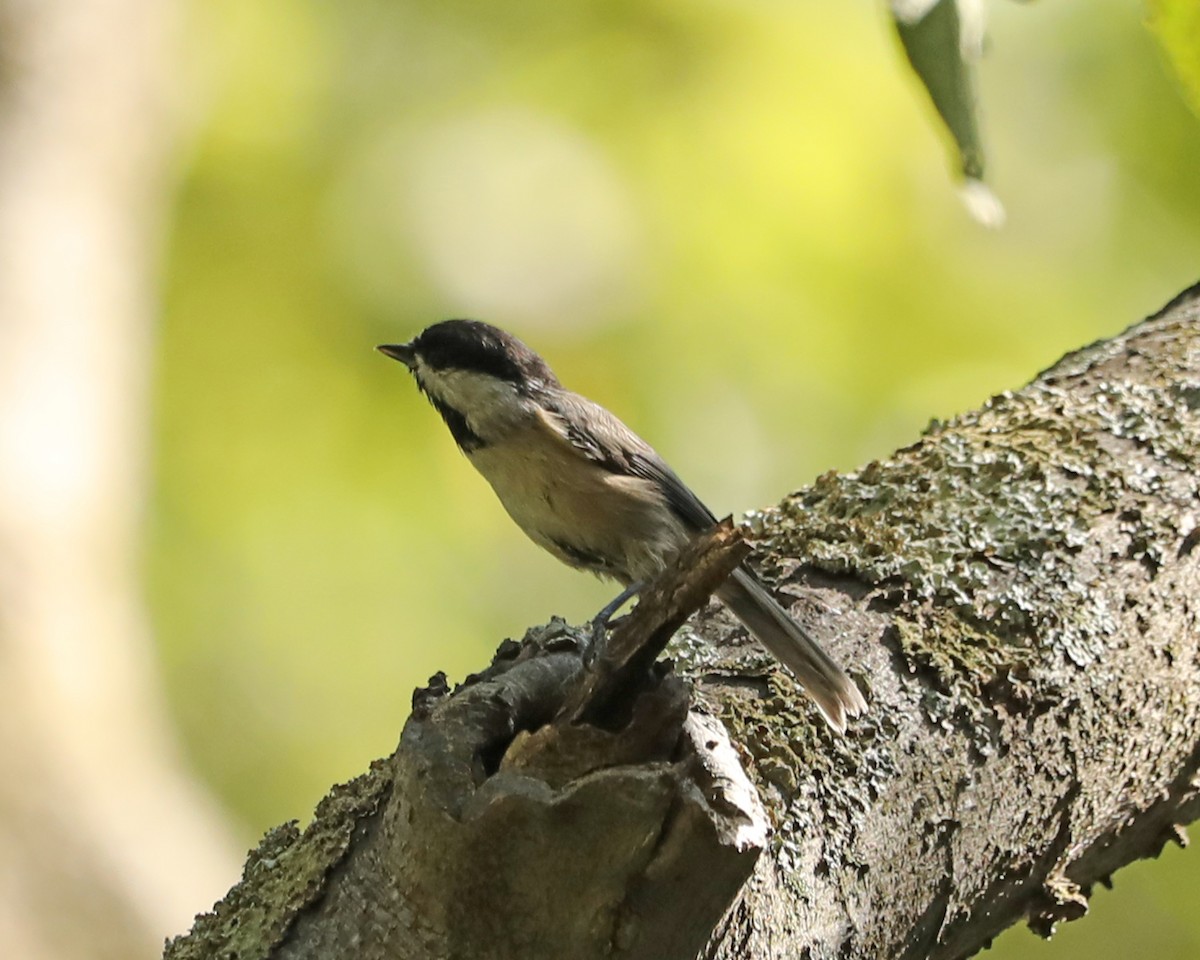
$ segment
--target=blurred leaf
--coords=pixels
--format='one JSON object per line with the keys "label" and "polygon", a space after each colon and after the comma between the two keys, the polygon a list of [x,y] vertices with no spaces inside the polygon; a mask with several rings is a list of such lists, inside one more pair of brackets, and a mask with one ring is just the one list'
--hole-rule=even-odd
{"label": "blurred leaf", "polygon": [[1148,25],[1157,38],[1184,88],[1185,96],[1196,113],[1200,116],[1200,4],[1193,0],[1149,0],[1149,14]]}
{"label": "blurred leaf", "polygon": [[974,217],[987,226],[998,226],[1003,220],[1003,209],[991,191],[983,185],[984,155],[979,132],[971,66],[982,45],[982,9],[977,0],[892,0],[892,12],[898,33],[910,63],[927,89],[935,107],[956,143],[961,171],[967,182],[963,192],[963,200]]}

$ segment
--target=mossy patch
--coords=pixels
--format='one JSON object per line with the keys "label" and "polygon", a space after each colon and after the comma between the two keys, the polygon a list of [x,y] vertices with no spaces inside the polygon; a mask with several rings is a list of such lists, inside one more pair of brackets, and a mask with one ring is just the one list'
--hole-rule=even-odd
{"label": "mossy patch", "polygon": [[294,820],[272,829],[248,856],[241,881],[208,913],[199,915],[190,934],[168,941],[163,960],[208,960],[217,956],[229,960],[250,960],[270,956],[302,909],[322,894],[327,876],[342,860],[365,821],[379,809],[392,785],[391,767],[386,761],[374,761],[369,772],[335,788],[318,805],[311,824],[302,834]]}
{"label": "mossy patch", "polygon": [[[842,582],[856,602],[887,617],[883,640],[919,682],[922,714],[934,729],[962,734],[980,758],[1004,749],[1005,718],[1051,708],[1061,700],[1061,668],[1086,670],[1113,646],[1130,642],[1121,631],[1123,605],[1132,588],[1153,580],[1164,562],[1200,543],[1199,387],[1182,371],[1195,366],[1199,299],[1175,324],[1139,325],[1120,337],[1073,353],[1020,392],[997,395],[978,410],[931,426],[915,444],[853,473],[824,475],[774,509],[747,518],[748,535],[759,544],[758,566],[776,585]],[[855,723],[851,738],[835,738],[811,715],[783,672],[765,668],[762,677],[722,687],[718,709],[741,745],[774,822],[777,863],[799,869],[799,857],[814,855],[811,840],[818,835],[821,864],[844,862],[866,804],[885,793],[898,765],[895,731],[877,709]],[[688,649],[693,677],[719,666],[717,654]]]}
{"label": "mossy patch", "polygon": [[[1023,391],[995,396],[979,410],[945,423],[934,423],[917,443],[851,474],[826,474],[776,508],[751,518],[751,529],[772,553],[798,560],[802,568],[855,577],[872,588],[916,629],[906,631],[899,651],[947,678],[951,660],[977,673],[1007,667],[1022,654],[1054,647],[1082,668],[1095,660],[1110,641],[1117,620],[1093,586],[1116,563],[1134,559],[1152,577],[1166,552],[1190,531],[1190,522],[1162,502],[1188,503],[1196,494],[1198,420],[1191,387],[1178,378],[1183,361],[1168,354],[1145,355],[1139,383],[1109,377],[1104,366],[1121,347],[1110,342],[1095,348],[1090,364],[1076,354]],[[930,623],[930,607],[953,612],[963,624],[938,642],[955,649],[931,649],[916,639]],[[1124,547],[1117,555],[1080,558],[1095,547],[1097,526],[1108,517],[1119,525]],[[949,626],[945,616],[937,615],[937,627]]]}

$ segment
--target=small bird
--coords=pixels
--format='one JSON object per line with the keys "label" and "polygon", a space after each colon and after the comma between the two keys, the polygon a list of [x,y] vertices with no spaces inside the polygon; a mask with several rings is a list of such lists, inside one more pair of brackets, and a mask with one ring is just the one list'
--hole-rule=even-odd
{"label": "small bird", "polygon": [[[565,563],[634,588],[651,581],[684,546],[718,520],[653,449],[605,408],[565,388],[540,356],[511,334],[478,320],[447,320],[430,326],[407,344],[378,346],[378,350],[408,367],[418,386],[444,420],[460,450],[491,485],[509,515],[534,542]],[[716,595],[776,659],[788,667],[832,728],[842,734],[849,718],[865,711],[866,702],[856,685],[776,601],[745,564],[716,591]]]}

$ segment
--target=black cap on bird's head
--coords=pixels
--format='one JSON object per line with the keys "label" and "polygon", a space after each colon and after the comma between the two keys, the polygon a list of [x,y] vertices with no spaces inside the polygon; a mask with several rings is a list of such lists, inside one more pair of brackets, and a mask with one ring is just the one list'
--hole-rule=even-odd
{"label": "black cap on bird's head", "polygon": [[557,378],[540,356],[515,337],[503,330],[481,321],[456,319],[439,322],[429,327],[407,344],[381,345],[377,348],[384,354],[405,364],[412,371],[419,364],[434,372],[459,371],[479,373],[516,384],[558,385]]}

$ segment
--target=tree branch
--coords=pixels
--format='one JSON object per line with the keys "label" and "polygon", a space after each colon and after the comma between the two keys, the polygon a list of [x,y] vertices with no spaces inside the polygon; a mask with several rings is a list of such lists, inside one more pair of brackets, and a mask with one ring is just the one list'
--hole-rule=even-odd
{"label": "tree branch", "polygon": [[1156,854],[1200,810],[1200,661],[1196,615],[1200,534],[1200,291],[1197,286],[1119,337],[1071,354],[1028,386],[948,423],[935,423],[917,443],[853,474],[829,474],[751,522],[765,573],[803,621],[869,689],[870,711],[842,738],[833,737],[792,682],[711,605],[671,647],[677,666],[648,668],[646,652],[698,605],[740,555],[728,529],[718,533],[671,570],[613,636],[609,660],[584,668],[577,631],[556,622],[501,650],[491,668],[456,691],[420,690],[395,755],[328,797],[303,835],[292,824],[271,833],[249,859],[244,881],[187,936],[168,945],[167,957],[560,958],[966,957],[1022,916],[1042,931],[1085,912],[1091,887],[1131,860]]}

